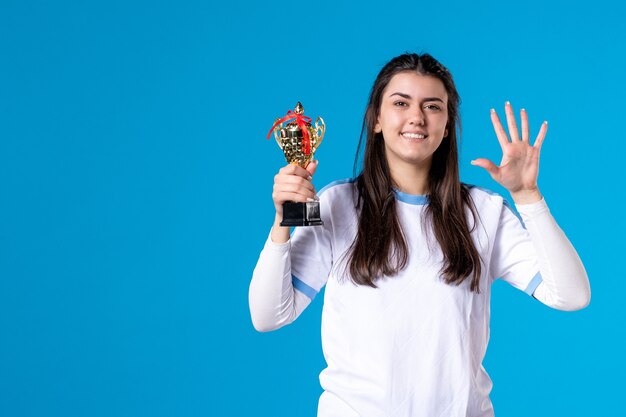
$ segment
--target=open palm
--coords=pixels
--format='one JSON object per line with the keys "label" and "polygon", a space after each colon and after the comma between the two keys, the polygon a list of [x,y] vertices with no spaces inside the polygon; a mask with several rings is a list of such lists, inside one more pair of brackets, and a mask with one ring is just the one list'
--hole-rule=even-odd
{"label": "open palm", "polygon": [[530,144],[529,137],[528,117],[525,110],[521,109],[521,138],[519,134],[512,106],[507,102],[505,106],[505,111],[510,137],[510,141],[495,110],[491,109],[491,120],[503,153],[499,167],[486,158],[478,158],[471,163],[486,169],[492,177],[496,181],[512,193],[538,190],[537,184],[540,150],[547,131],[547,122],[543,123],[533,145]]}

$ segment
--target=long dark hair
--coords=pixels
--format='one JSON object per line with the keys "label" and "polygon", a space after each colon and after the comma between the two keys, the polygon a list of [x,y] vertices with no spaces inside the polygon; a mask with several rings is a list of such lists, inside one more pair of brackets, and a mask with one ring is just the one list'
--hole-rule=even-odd
{"label": "long dark hair", "polygon": [[465,213],[465,207],[469,208],[473,216],[473,229],[476,225],[477,213],[467,187],[460,182],[458,163],[457,132],[460,128],[459,104],[460,98],[449,71],[429,54],[404,54],[394,58],[382,68],[374,83],[366,110],[355,162],[355,174],[358,164],[360,150],[365,136],[365,150],[363,158],[363,169],[356,179],[357,207],[360,211],[357,234],[348,253],[347,263],[352,281],[357,284],[376,287],[375,281],[384,276],[393,276],[406,267],[409,255],[406,240],[397,214],[394,184],[387,161],[382,133],[376,133],[374,129],[380,112],[383,92],[393,76],[401,72],[411,72],[435,77],[442,81],[448,95],[448,109],[447,135],[432,156],[432,163],[428,177],[429,195],[424,217],[432,224],[432,229],[443,254],[443,265],[440,272],[444,281],[449,284],[459,285],[471,274],[471,291],[478,293],[481,270],[481,260],[470,234],[470,229]]}

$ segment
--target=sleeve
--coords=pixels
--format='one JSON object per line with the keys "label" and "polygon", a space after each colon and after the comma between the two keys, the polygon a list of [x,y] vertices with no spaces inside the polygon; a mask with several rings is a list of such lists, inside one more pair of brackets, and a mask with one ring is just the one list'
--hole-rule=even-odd
{"label": "sleeve", "polygon": [[496,279],[500,278],[531,296],[542,280],[536,251],[522,220],[516,215],[507,201],[503,200],[500,211],[500,215],[490,259],[490,275]]}
{"label": "sleeve", "polygon": [[[291,239],[291,273],[292,279],[295,289],[305,294],[312,300],[320,291],[327,281],[333,263],[331,242],[329,230],[330,224],[330,220],[323,218],[324,226],[302,227],[297,228],[294,232]],[[328,209],[328,205],[322,205],[320,208],[323,214]]]}
{"label": "sleeve", "polygon": [[567,311],[579,310],[589,305],[591,294],[589,281],[582,262],[575,249],[558,225],[550,212],[544,199],[536,203],[516,206],[525,224],[536,252],[542,279],[534,291],[533,296],[544,304],[556,309]]}
{"label": "sleeve", "polygon": [[332,252],[330,234],[330,208],[326,199],[322,199],[320,209],[324,226],[297,227],[288,242],[281,244],[272,242],[270,236],[267,240],[254,270],[249,290],[249,303],[251,316],[254,327],[259,331],[271,331],[293,322],[312,301],[326,283],[332,264]]}

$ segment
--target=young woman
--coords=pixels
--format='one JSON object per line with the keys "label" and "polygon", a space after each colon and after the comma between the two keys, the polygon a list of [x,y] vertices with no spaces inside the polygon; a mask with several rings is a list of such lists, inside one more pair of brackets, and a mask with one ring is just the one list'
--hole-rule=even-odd
{"label": "young woman", "polygon": [[504,105],[510,139],[493,109],[490,116],[504,156],[499,166],[483,158],[471,162],[485,169],[509,191],[522,218],[518,218],[500,195],[459,182],[457,138],[459,96],[449,71],[429,55],[405,54],[392,59],[380,72],[374,84],[364,118],[365,149],[362,172],[354,179],[334,182],[319,192],[323,226],[297,228],[291,237],[289,228],[280,227],[283,201],[306,201],[318,198],[311,181],[318,162],[313,162],[305,169],[291,164],[281,169],[274,179],[275,221],[252,277],[249,298],[253,324],[258,331],[274,330],[294,321],[326,284],[322,321],[322,346],[328,366],[319,376],[324,391],[319,401],[318,416],[494,416],[489,395],[492,383],[481,364],[488,344],[491,283],[500,278],[547,305],[562,310],[580,310],[590,302],[590,289],[585,270],[576,252],[551,215],[537,186],[539,154],[548,127],[545,122],[531,145],[526,110],[521,110],[521,136],[510,103]]}

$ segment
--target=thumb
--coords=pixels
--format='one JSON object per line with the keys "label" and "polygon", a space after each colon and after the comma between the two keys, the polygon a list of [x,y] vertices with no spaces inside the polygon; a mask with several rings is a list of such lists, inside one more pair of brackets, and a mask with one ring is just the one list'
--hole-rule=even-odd
{"label": "thumb", "polygon": [[498,166],[488,159],[484,158],[478,158],[476,159],[471,161],[471,164],[477,166],[484,168],[492,177],[494,177],[498,174],[498,170],[499,170]]}
{"label": "thumb", "polygon": [[318,160],[316,159],[312,161],[307,165],[306,169],[309,173],[312,177],[316,171],[318,164]]}

